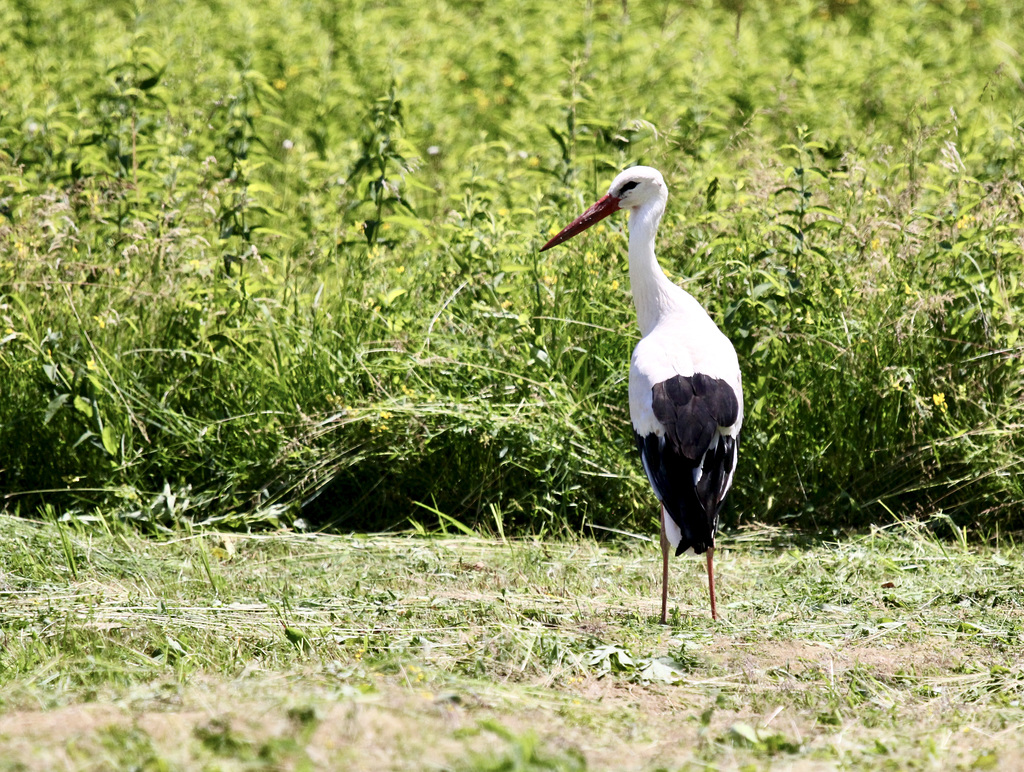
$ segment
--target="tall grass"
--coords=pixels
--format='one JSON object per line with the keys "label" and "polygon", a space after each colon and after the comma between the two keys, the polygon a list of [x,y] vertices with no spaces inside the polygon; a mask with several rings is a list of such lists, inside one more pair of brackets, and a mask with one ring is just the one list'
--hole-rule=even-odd
{"label": "tall grass", "polygon": [[94,4],[36,0],[0,10],[0,368],[0,483],[8,509],[84,514],[101,507],[157,527],[185,517],[245,526],[294,520],[375,529],[438,517],[531,528],[649,527],[654,508],[634,457],[626,410],[625,366],[636,337],[626,273],[624,222],[615,219],[563,251],[537,254],[546,233],[579,211],[623,165],[644,161],[664,170],[674,190],[659,241],[663,265],[713,313],[740,350],[748,402],[740,472],[729,517],[830,527],[940,511],[987,530],[1020,525],[1024,367],[1021,356],[1022,263],[1019,52],[1024,44],[1011,3],[746,3],[738,17],[731,3],[566,6],[542,0],[528,4],[371,6],[353,2],[264,3],[257,6]]}

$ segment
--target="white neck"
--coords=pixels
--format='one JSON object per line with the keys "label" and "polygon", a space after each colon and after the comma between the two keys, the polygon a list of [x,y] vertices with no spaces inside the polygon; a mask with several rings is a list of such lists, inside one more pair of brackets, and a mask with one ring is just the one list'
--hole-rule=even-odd
{"label": "white neck", "polygon": [[654,248],[657,229],[665,209],[667,195],[661,195],[630,211],[629,226],[629,267],[631,288],[641,335],[646,336],[656,325],[662,316],[678,308],[682,291],[669,280],[657,261]]}

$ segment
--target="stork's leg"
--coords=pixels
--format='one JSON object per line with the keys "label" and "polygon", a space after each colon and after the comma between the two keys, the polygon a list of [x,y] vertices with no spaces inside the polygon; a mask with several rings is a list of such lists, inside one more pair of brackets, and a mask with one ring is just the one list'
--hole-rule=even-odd
{"label": "stork's leg", "polygon": [[660,540],[662,553],[663,571],[663,575],[661,605],[661,624],[667,624],[667,605],[668,583],[669,550],[670,546],[666,532],[665,523],[666,512],[662,505],[661,512],[661,529]]}
{"label": "stork's leg", "polygon": [[715,589],[713,565],[713,556],[714,548],[712,547],[707,549],[707,567],[712,619],[717,620],[716,604],[715,597]]}

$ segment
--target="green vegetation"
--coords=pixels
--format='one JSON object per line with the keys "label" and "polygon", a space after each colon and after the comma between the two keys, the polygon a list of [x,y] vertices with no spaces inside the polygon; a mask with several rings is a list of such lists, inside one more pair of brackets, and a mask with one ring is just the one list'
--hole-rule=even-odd
{"label": "green vegetation", "polygon": [[197,534],[168,540],[142,536],[113,520],[98,529],[0,516],[0,549],[7,558],[0,579],[0,770],[85,769],[209,769],[668,770],[717,768],[1014,769],[1024,750],[1022,639],[1024,558],[1018,545],[938,541],[921,526],[901,526],[842,541],[796,547],[775,530],[743,531],[719,548],[722,621],[711,623],[700,560],[674,563],[670,628],[658,625],[660,562],[655,546],[640,542],[493,540],[463,535],[452,537]]}
{"label": "green vegetation", "polygon": [[585,522],[646,532],[655,512],[633,452],[626,414],[625,366],[636,335],[625,264],[624,218],[553,253],[536,253],[547,233],[575,214],[626,164],[642,161],[663,169],[673,188],[659,250],[666,268],[705,303],[739,348],[749,398],[741,468],[727,518],[824,528],[941,512],[990,532],[1020,526],[1024,362],[1019,334],[1024,306],[1020,70],[1024,33],[1013,3],[933,2],[560,3],[364,4],[341,0],[152,3],[19,0],[0,9],[0,482],[8,512],[93,518],[110,511],[155,528],[188,519],[237,527],[305,522],[360,529],[457,521],[500,531],[577,532]]}
{"label": "green vegetation", "polygon": [[[764,768],[1011,768],[1022,756],[1022,554],[1016,542],[1024,499],[1024,224],[1020,11],[1010,1],[750,0],[427,3],[13,0],[0,11],[0,769],[365,769],[526,770]],[[707,306],[739,350],[748,398],[743,447],[718,562],[723,622],[711,624],[700,564],[673,563],[671,625],[657,625],[658,551],[639,537],[656,529],[654,502],[635,458],[626,408],[626,367],[637,334],[628,288],[623,218],[610,219],[558,251],[536,250],[631,162],[660,167],[673,189],[658,249],[665,268]]]}

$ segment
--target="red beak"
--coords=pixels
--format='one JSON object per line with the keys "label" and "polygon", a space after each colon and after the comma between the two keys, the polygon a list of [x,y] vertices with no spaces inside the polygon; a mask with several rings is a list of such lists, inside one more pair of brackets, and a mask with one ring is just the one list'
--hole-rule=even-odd
{"label": "red beak", "polygon": [[551,239],[540,249],[541,252],[564,242],[620,209],[619,203],[620,199],[608,194],[598,201]]}

